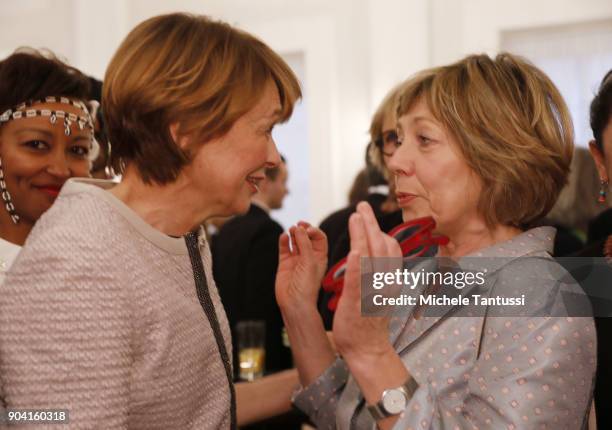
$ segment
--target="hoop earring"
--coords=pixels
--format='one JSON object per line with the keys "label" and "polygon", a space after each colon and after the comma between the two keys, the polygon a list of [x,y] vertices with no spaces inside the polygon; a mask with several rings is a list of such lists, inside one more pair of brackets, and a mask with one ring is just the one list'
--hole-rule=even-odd
{"label": "hoop earring", "polygon": [[608,185],[609,184],[607,180],[601,180],[600,183],[601,183],[598,200],[599,203],[605,204]]}
{"label": "hoop earring", "polygon": [[0,190],[2,198],[5,204],[5,208],[9,214],[13,223],[16,224],[19,222],[20,218],[17,214],[14,206],[9,192],[7,188],[6,189],[6,184],[4,178],[4,174],[2,166],[2,161],[0,157]]}

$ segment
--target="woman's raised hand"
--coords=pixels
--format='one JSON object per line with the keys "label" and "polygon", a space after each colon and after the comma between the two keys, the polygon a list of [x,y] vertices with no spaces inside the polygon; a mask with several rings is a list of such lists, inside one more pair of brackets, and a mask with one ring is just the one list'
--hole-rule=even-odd
{"label": "woman's raised hand", "polygon": [[322,231],[301,221],[297,226],[291,227],[288,234],[283,232],[279,240],[279,265],[277,273],[275,290],[277,302],[280,308],[291,344],[292,354],[303,386],[307,386],[317,379],[334,362],[335,354],[327,337],[321,317],[317,309],[317,298],[327,264],[327,238]]}
{"label": "woman's raised hand", "polygon": [[348,257],[343,289],[334,318],[333,335],[338,351],[346,358],[351,355],[375,355],[389,350],[388,318],[378,317],[362,317],[361,312],[361,257],[394,257],[401,261],[401,250],[397,241],[381,231],[371,208],[367,203],[360,203],[357,207],[357,212],[352,215],[349,221],[349,228],[351,243],[351,250]]}
{"label": "woman's raised hand", "polygon": [[318,294],[327,264],[327,256],[328,248],[326,235],[320,230],[305,222],[301,222],[289,229],[289,234],[283,233],[279,240],[279,264],[277,272],[275,289],[277,302],[282,310],[297,309],[304,307],[316,307]]}

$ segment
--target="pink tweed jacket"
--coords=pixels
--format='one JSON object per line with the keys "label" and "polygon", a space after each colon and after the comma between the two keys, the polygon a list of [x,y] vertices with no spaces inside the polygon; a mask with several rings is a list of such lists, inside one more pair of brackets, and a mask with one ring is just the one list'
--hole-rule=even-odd
{"label": "pink tweed jacket", "polygon": [[[111,186],[106,181],[72,180],[66,184],[55,204],[38,222],[0,289],[0,378],[7,409],[63,409],[69,412],[69,428],[132,429],[220,429],[230,427],[230,394],[225,372],[210,325],[197,298],[189,255],[183,239],[164,235],[147,224],[126,206],[103,188]],[[204,267],[227,349],[231,353],[230,331],[211,273],[211,260],[208,244],[200,240]],[[31,428],[42,429],[48,425],[31,424]]]}

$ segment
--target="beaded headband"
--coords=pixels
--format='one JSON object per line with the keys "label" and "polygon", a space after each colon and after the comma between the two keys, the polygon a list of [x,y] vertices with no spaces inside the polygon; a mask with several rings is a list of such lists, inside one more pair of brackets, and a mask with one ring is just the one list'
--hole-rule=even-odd
{"label": "beaded headband", "polygon": [[[64,134],[70,137],[72,124],[77,124],[80,131],[87,127],[92,131],[92,147],[99,148],[94,136],[93,115],[82,101],[73,100],[66,97],[62,97],[48,96],[43,99],[26,101],[11,109],[7,110],[0,115],[0,125],[12,120],[24,118],[31,118],[39,116],[44,117],[48,117],[51,124],[56,124],[58,118],[63,119]],[[14,224],[19,223],[20,217],[16,212],[10,193],[7,188],[5,183],[2,162],[0,158],[0,196],[4,202],[5,208]],[[76,107],[83,112],[83,116],[61,110],[39,109],[27,109],[30,107],[42,103],[55,103],[64,104]],[[92,110],[95,113],[97,105],[93,103]]]}
{"label": "beaded headband", "polygon": [[[94,130],[92,117],[86,106],[82,101],[78,101],[63,97],[48,96],[40,100],[32,100],[22,103],[11,109],[7,110],[0,115],[0,125],[9,121],[24,118],[30,118],[39,116],[48,117],[51,124],[56,124],[58,118],[63,119],[64,133],[67,137],[71,135],[71,125],[76,123],[80,131],[87,127],[93,132]],[[40,103],[57,103],[71,105],[81,110],[84,115],[82,116],[60,110],[40,109],[27,109],[27,108]]]}

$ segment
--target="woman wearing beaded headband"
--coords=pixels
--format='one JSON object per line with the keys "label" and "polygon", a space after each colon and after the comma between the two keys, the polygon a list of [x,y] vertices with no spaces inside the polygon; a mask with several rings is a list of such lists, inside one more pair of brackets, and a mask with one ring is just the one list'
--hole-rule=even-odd
{"label": "woman wearing beaded headband", "polygon": [[20,249],[34,224],[53,203],[65,181],[73,176],[88,176],[92,159],[95,155],[91,118],[85,104],[89,91],[88,78],[76,69],[65,64],[50,54],[21,49],[0,62],[0,194],[2,199],[0,213],[0,281]]}

